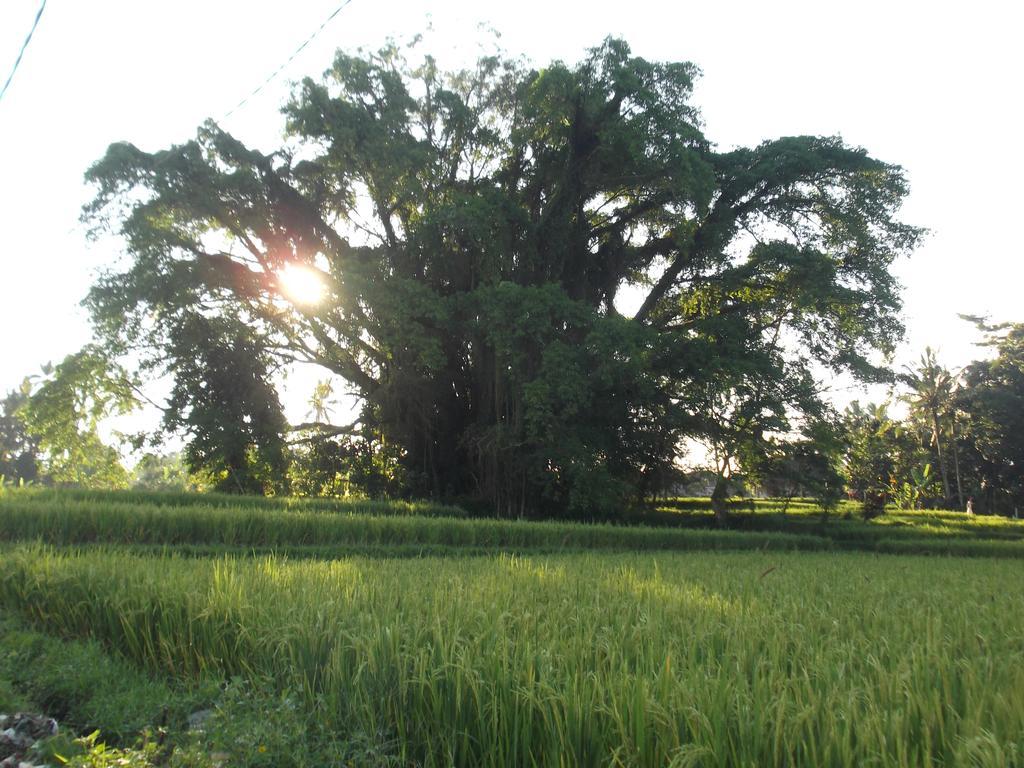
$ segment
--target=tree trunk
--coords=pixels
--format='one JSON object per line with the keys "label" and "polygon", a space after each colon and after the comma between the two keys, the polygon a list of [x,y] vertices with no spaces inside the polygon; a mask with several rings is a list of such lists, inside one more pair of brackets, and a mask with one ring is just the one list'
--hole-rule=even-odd
{"label": "tree trunk", "polygon": [[951,495],[948,477],[942,445],[939,421],[937,411],[932,410],[933,439],[936,448],[941,477],[942,478],[944,498],[944,504],[948,506]]}
{"label": "tree trunk", "polygon": [[719,473],[710,499],[716,522],[719,527],[726,527],[728,523],[727,488],[728,484],[725,476]]}
{"label": "tree trunk", "polygon": [[951,423],[953,454],[954,468],[958,502],[958,509],[964,509],[965,503],[962,487],[962,483],[959,462],[959,455],[957,439],[955,413],[953,414]]}

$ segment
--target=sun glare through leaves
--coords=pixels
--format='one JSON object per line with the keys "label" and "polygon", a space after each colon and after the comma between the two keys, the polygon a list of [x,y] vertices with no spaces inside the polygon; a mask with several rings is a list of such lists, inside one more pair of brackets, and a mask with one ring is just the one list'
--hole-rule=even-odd
{"label": "sun glare through leaves", "polygon": [[311,305],[319,303],[324,293],[324,284],[316,271],[308,267],[293,263],[286,266],[277,273],[279,284],[284,295],[294,303],[304,305]]}

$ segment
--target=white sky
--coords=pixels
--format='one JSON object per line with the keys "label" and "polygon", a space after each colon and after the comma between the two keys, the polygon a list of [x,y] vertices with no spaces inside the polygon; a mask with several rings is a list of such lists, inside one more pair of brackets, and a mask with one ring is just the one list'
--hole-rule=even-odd
{"label": "white sky", "polygon": [[[906,339],[898,363],[914,361],[926,343],[939,348],[943,362],[957,367],[980,355],[973,330],[956,313],[989,314],[996,320],[1023,321],[1021,240],[1015,233],[1024,167],[1018,105],[1024,60],[1021,4],[988,0],[966,4],[890,2],[587,2],[442,2],[353,0],[266,90],[221,125],[262,150],[275,146],[284,123],[278,113],[291,81],[326,70],[336,48],[379,47],[389,35],[405,39],[432,22],[435,31],[427,48],[449,66],[475,58],[481,21],[500,31],[502,47],[542,65],[555,57],[572,62],[610,33],[627,39],[636,54],[653,59],[695,61],[704,71],[693,102],[702,109],[708,137],[723,149],[784,135],[837,133],[881,159],[905,166],[913,189],[902,218],[932,231],[914,257],[896,266],[905,290]],[[81,176],[112,141],[129,140],[150,151],[189,139],[203,118],[220,118],[286,60],[338,5],[338,0],[294,0],[288,3],[194,0],[158,3],[135,0],[51,1],[0,108],[0,322],[0,394],[48,360],[58,360],[90,339],[86,318],[79,306],[97,270],[114,262],[111,243],[87,244],[78,218],[80,207],[90,196]],[[0,78],[5,79],[38,7],[38,0],[4,0],[0,5]],[[290,417],[299,419],[316,373],[295,377],[287,400]]]}

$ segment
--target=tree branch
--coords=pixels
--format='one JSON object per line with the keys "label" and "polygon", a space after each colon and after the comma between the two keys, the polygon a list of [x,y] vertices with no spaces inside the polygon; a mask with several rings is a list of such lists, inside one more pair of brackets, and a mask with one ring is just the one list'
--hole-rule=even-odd
{"label": "tree branch", "polygon": [[347,425],[332,425],[319,422],[307,422],[289,426],[287,432],[302,432],[313,431],[316,433],[305,437],[287,441],[291,445],[295,445],[312,442],[321,438],[356,434],[362,426],[360,420]]}

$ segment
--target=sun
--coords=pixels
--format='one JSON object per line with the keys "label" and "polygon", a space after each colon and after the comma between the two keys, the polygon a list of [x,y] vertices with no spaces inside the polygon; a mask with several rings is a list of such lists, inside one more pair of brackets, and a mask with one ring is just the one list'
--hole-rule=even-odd
{"label": "sun", "polygon": [[297,304],[310,305],[318,303],[323,297],[324,285],[317,272],[305,266],[291,263],[277,272],[278,281],[283,293],[293,302]]}

